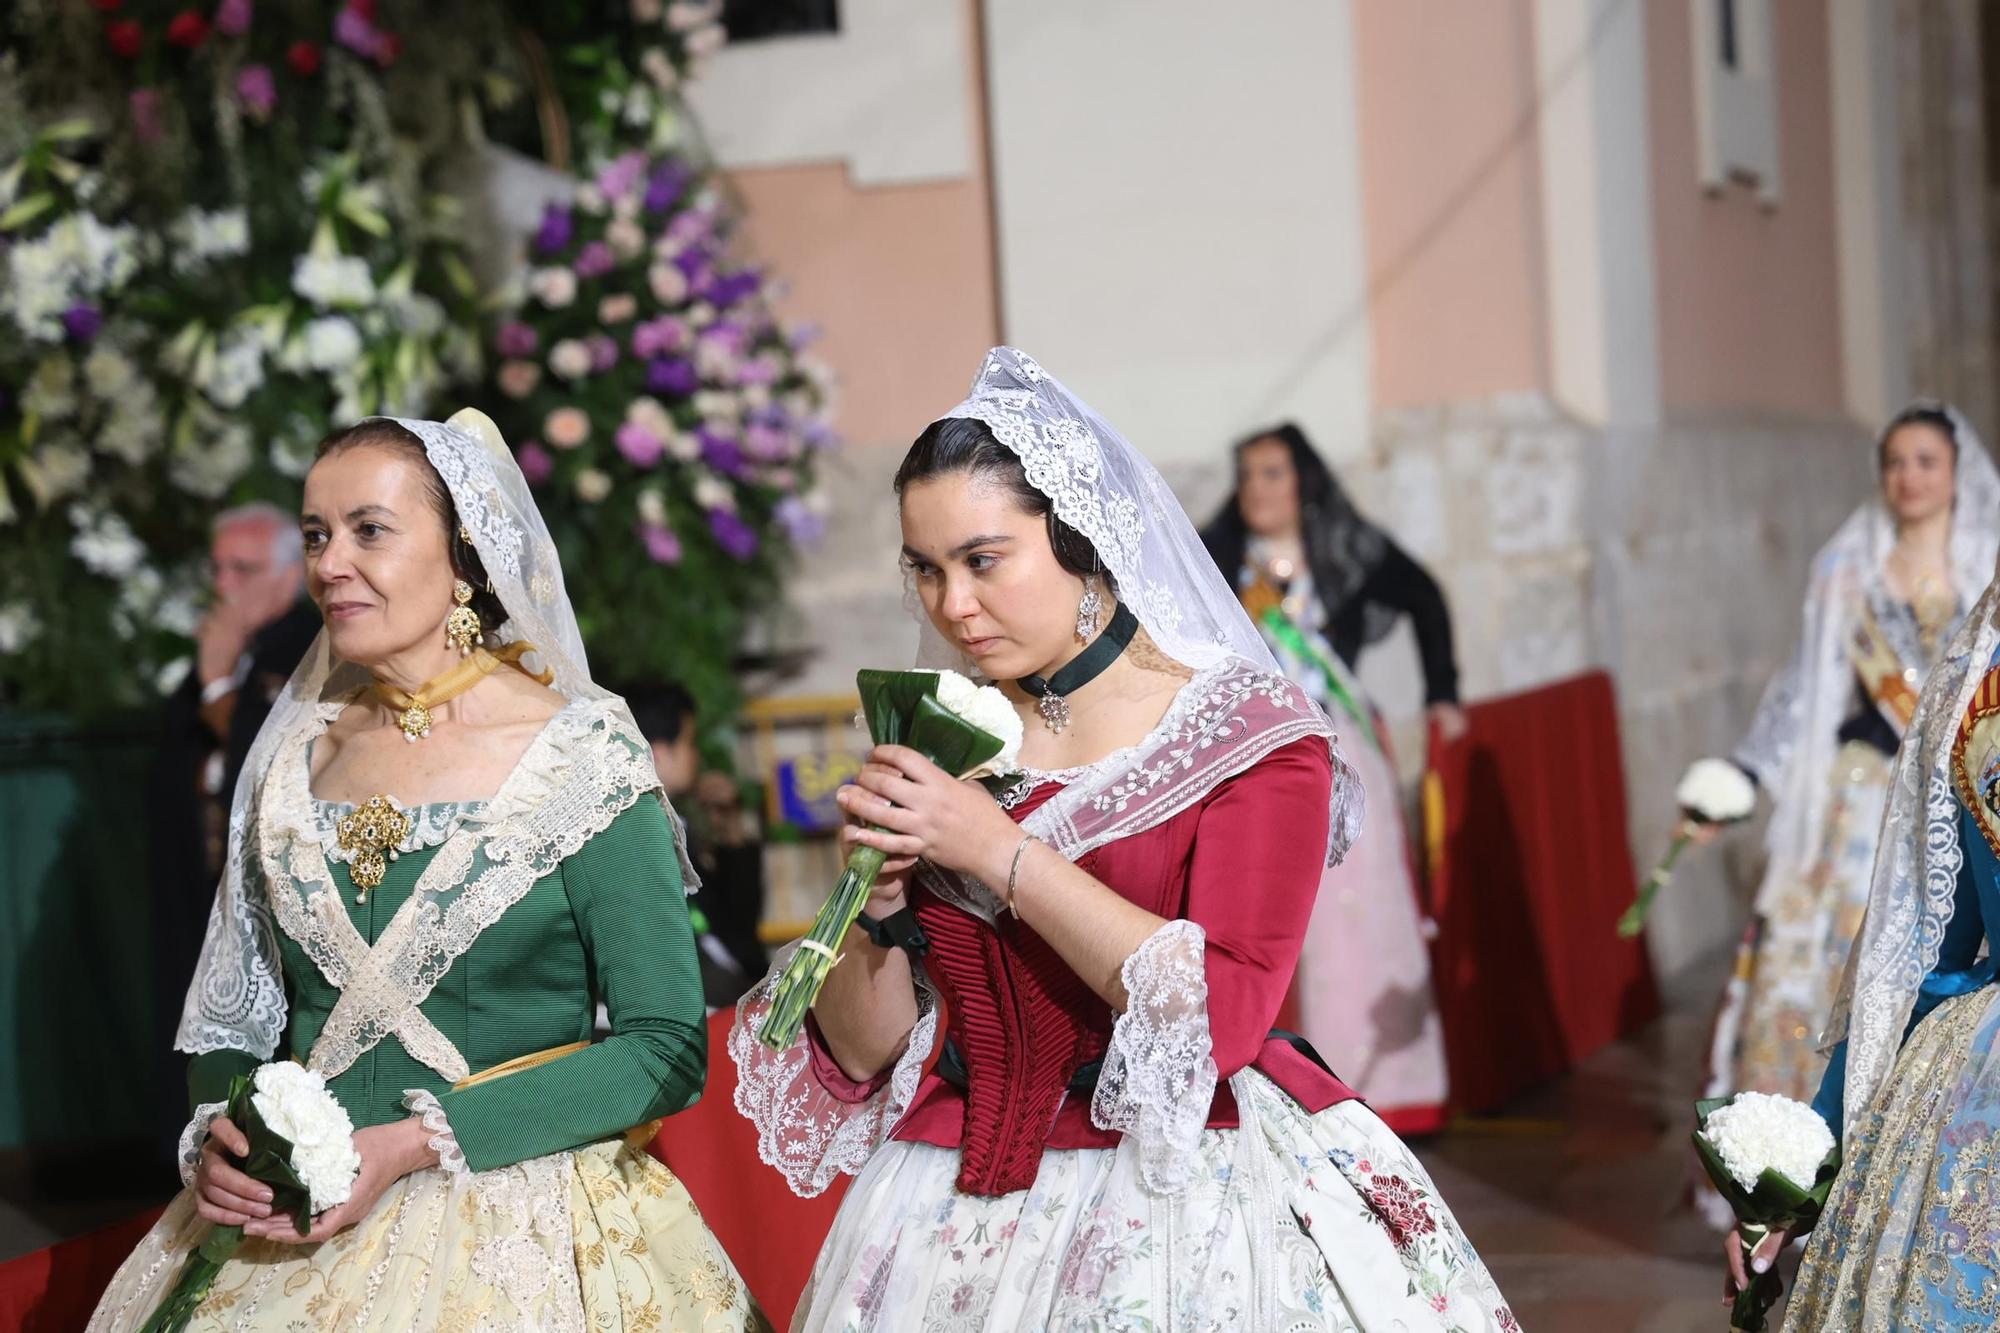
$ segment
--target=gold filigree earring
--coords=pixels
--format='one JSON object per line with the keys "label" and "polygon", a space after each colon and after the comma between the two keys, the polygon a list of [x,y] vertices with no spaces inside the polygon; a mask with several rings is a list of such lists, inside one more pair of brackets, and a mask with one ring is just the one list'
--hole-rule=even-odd
{"label": "gold filigree earring", "polygon": [[455,648],[463,655],[469,655],[475,644],[484,644],[479,615],[470,606],[474,593],[473,587],[461,578],[454,582],[452,597],[456,605],[447,617],[445,624],[445,637],[448,646]]}

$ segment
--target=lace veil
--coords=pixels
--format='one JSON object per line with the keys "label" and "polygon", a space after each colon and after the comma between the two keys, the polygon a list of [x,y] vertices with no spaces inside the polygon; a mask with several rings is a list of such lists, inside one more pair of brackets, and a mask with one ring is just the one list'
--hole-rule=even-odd
{"label": "lace veil", "polygon": [[[1831,796],[1828,778],[1839,743],[1838,730],[1854,705],[1854,670],[1846,654],[1848,635],[1871,596],[1881,597],[1884,571],[1896,537],[1895,520],[1878,491],[1852,513],[1814,558],[1796,655],[1766,689],[1751,728],[1734,757],[1757,775],[1774,802],[1767,832],[1768,863],[1760,898],[1804,871],[1819,849]],[[1950,418],[1958,445],[1950,554],[1953,582],[1960,607],[1970,608],[1991,579],[2000,545],[2000,475],[1975,429],[1956,409],[1940,402],[1918,401],[1910,407],[1938,410]],[[1876,458],[1885,438],[1876,439]]]}
{"label": "lace veil", "polygon": [[[566,758],[560,735],[618,740],[616,762],[592,771],[598,782],[617,787],[608,800],[629,805],[644,786],[658,787],[641,758],[648,750],[624,702],[593,683],[554,544],[518,465],[491,419],[469,408],[444,422],[390,418],[417,436],[443,483],[509,617],[498,633],[502,643],[525,639],[536,645],[522,665],[553,672],[553,687],[566,698],[565,727],[553,727],[504,787],[507,807],[523,814],[561,792],[562,773],[582,767]],[[259,853],[259,802],[280,759],[301,759],[305,746],[369,678],[361,667],[335,660],[322,630],[277,699],[253,743],[232,799],[226,864],[176,1038],[176,1048],[192,1053],[232,1047],[267,1060],[278,1047],[286,1019],[268,863]],[[293,876],[306,891],[284,929],[297,936],[308,922],[323,935],[325,914],[311,907],[312,886],[325,879],[324,864]],[[496,853],[461,853],[464,872],[515,856],[526,863],[553,851],[560,839],[546,839],[532,847],[520,843]],[[338,984],[341,960],[299,940]],[[679,836],[682,873],[691,892],[697,882]],[[261,820],[267,845],[273,819]],[[274,896],[281,912],[288,901],[282,892]]]}

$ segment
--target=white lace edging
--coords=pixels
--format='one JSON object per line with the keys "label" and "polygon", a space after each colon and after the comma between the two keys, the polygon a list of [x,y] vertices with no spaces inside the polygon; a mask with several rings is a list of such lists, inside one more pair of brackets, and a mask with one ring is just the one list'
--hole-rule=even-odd
{"label": "white lace edging", "polygon": [[463,1175],[469,1172],[468,1164],[444,1110],[436,1096],[427,1090],[415,1089],[404,1091],[403,1107],[420,1116],[424,1129],[431,1134],[427,1145],[438,1155],[440,1168],[454,1175]]}
{"label": "white lace edging", "polygon": [[771,1051],[756,1036],[769,1013],[772,987],[797,947],[796,943],[778,952],[768,975],[739,1002],[726,1044],[738,1074],[734,1105],[757,1129],[759,1158],[779,1170],[796,1196],[813,1197],[823,1192],[838,1174],[858,1174],[906,1111],[921,1080],[923,1066],[935,1042],[937,1020],[936,995],[919,965],[912,965],[918,1014],[904,1049],[883,1085],[864,1102],[844,1101],[826,1089],[815,1075],[809,1035],[803,1031],[785,1051]]}
{"label": "white lace edging", "polygon": [[211,1122],[226,1110],[227,1102],[211,1102],[198,1105],[190,1121],[181,1134],[177,1153],[180,1178],[184,1187],[194,1187],[196,1173],[200,1165],[202,1148],[206,1140]]}
{"label": "white lace edging", "polygon": [[1186,1188],[1218,1083],[1206,1006],[1205,933],[1198,924],[1184,919],[1166,922],[1128,957],[1120,970],[1128,1005],[1116,1018],[1091,1105],[1092,1122],[1100,1129],[1122,1132],[1138,1146],[1142,1182],[1151,1191],[1172,1196]]}

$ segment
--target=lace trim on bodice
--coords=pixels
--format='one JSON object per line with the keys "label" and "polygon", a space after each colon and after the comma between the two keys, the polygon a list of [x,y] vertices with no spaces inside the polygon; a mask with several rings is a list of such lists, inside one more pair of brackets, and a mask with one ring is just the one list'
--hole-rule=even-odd
{"label": "lace trim on bodice", "polygon": [[[405,805],[390,797],[391,804],[411,820],[411,834],[394,849],[402,855],[442,845],[464,823],[481,819],[490,802],[483,800]],[[357,804],[313,798],[316,836],[328,859],[343,864],[350,862],[355,854],[339,845],[337,826],[340,819],[355,812]]]}

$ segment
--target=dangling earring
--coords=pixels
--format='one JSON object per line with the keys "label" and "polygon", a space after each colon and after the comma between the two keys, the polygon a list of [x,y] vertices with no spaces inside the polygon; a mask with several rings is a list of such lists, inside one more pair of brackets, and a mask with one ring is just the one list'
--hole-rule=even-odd
{"label": "dangling earring", "polygon": [[1076,637],[1079,643],[1087,644],[1098,631],[1103,608],[1103,601],[1093,580],[1085,579],[1085,592],[1078,606],[1075,629]]}
{"label": "dangling earring", "polygon": [[445,637],[448,646],[455,648],[463,655],[468,655],[475,643],[484,644],[479,615],[469,606],[474,596],[474,588],[463,579],[455,580],[452,596],[456,605],[445,621]]}

